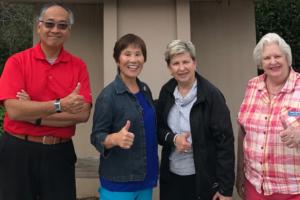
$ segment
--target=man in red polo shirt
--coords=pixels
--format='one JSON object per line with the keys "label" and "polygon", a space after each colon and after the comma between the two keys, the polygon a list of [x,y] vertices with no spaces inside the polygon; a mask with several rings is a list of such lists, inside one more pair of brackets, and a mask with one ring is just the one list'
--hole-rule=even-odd
{"label": "man in red polo shirt", "polygon": [[88,121],[92,100],[87,67],[83,61],[64,50],[63,45],[69,36],[74,19],[72,11],[62,4],[52,3],[46,5],[42,8],[38,19],[37,30],[41,41],[36,46],[11,56],[7,61],[0,80],[0,101],[5,107],[7,111],[4,120],[4,134],[0,141],[0,200],[76,200],[75,177],[75,168],[76,156],[71,138],[75,133],[75,124]]}

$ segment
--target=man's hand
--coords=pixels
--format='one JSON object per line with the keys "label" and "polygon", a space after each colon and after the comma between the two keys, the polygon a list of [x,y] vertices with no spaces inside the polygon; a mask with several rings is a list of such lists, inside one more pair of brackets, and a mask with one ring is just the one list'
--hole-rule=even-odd
{"label": "man's hand", "polygon": [[61,103],[62,111],[63,111],[74,114],[78,113],[82,111],[84,107],[84,97],[78,93],[80,93],[80,83],[78,83],[75,89],[67,96],[61,99]]}
{"label": "man's hand", "polygon": [[[31,99],[28,93],[23,89],[19,92],[17,92],[16,98],[17,96],[18,100],[23,101],[30,101]],[[28,120],[30,121],[26,121],[33,124],[35,124],[35,120]]]}
{"label": "man's hand", "polygon": [[232,200],[232,197],[227,197],[222,195],[218,192],[217,191],[212,200]]}
{"label": "man's hand", "polygon": [[26,91],[22,89],[19,93],[18,91],[16,96],[18,99],[19,100],[24,101],[28,100],[32,100],[31,99],[29,95]]}

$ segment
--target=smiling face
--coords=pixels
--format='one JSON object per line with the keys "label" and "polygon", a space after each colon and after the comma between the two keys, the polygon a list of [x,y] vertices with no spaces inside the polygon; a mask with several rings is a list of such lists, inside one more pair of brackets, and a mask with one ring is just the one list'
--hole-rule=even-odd
{"label": "smiling face", "polygon": [[[50,50],[60,50],[64,43],[68,38],[70,34],[70,25],[67,26],[69,27],[65,29],[61,29],[57,26],[57,23],[60,23],[69,24],[69,13],[63,8],[59,6],[52,6],[46,10],[41,20],[38,24],[38,30],[37,30],[40,37],[42,49],[45,51]],[[55,26],[51,28],[47,27],[47,22],[52,22],[56,23],[56,25]]]}
{"label": "smiling face", "polygon": [[129,45],[128,47],[122,50],[119,57],[119,61],[117,62],[121,76],[124,81],[129,80],[136,80],[137,76],[141,73],[144,63],[144,57],[142,52],[140,48],[134,45]]}
{"label": "smiling face", "polygon": [[264,45],[262,55],[262,65],[264,72],[266,75],[268,79],[276,81],[276,82],[281,81],[285,81],[288,76],[289,72],[289,67],[287,59],[285,55],[281,50],[277,43],[272,42],[274,43],[268,43]]}
{"label": "smiling face", "polygon": [[191,55],[189,53],[185,52],[186,53],[181,53],[176,55],[171,58],[170,63],[168,66],[169,69],[171,74],[177,81],[179,86],[189,86],[193,84],[195,80],[196,62],[196,61],[192,59]]}

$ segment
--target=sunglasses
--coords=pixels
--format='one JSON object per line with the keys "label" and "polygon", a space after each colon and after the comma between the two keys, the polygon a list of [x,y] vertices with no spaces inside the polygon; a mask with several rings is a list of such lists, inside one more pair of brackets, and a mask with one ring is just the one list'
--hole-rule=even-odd
{"label": "sunglasses", "polygon": [[41,20],[38,22],[42,22],[46,28],[51,29],[55,27],[55,25],[58,29],[62,30],[66,30],[71,24],[65,22],[61,22],[45,21]]}

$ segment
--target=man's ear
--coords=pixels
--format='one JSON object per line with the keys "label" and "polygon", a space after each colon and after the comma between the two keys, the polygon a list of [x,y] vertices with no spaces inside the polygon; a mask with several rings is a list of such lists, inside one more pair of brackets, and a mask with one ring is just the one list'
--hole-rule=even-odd
{"label": "man's ear", "polygon": [[36,28],[38,35],[40,33],[41,25],[42,27],[42,22],[37,22],[37,24]]}

